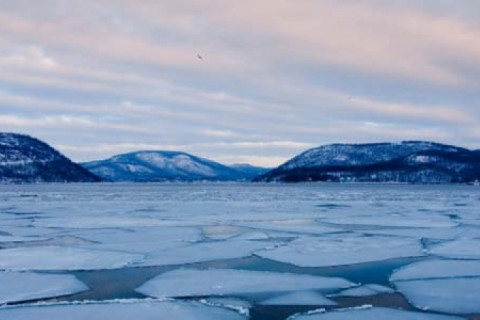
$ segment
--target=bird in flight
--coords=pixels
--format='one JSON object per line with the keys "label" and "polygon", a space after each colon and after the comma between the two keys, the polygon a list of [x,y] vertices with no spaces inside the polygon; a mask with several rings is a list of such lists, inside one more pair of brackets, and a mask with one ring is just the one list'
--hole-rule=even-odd
{"label": "bird in flight", "polygon": [[197,58],[201,60],[203,60],[203,57],[199,54],[197,54]]}

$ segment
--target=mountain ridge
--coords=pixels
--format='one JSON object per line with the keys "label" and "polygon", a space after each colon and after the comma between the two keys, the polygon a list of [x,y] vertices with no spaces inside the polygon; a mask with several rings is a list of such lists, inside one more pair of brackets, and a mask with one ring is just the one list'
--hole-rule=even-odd
{"label": "mountain ridge", "polygon": [[480,152],[450,145],[427,141],[414,140],[395,143],[337,144],[326,145],[304,151],[273,170],[255,179],[255,181],[299,182],[306,181],[318,181],[385,182],[430,183],[472,182],[480,179]]}
{"label": "mountain ridge", "polygon": [[99,182],[101,179],[78,165],[44,142],[28,135],[13,133],[0,133],[0,183],[25,183],[48,182]]}
{"label": "mountain ridge", "polygon": [[252,166],[246,167],[238,167],[224,165],[215,161],[200,157],[181,151],[143,150],[118,155],[102,160],[86,162],[79,164],[88,170],[108,181],[156,182],[165,181],[241,181],[249,180],[260,173],[267,171],[260,168]]}

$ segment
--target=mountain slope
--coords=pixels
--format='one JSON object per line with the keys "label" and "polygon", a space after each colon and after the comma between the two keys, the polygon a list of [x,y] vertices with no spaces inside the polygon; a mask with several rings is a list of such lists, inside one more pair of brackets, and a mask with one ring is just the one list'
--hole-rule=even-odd
{"label": "mountain slope", "polygon": [[37,139],[24,135],[9,133],[0,133],[0,183],[7,183],[53,182],[92,182],[101,181],[98,177],[73,162],[45,143]]}
{"label": "mountain slope", "polygon": [[258,174],[252,174],[251,170],[229,167],[213,161],[197,157],[187,153],[172,151],[139,151],[115,156],[109,159],[105,160],[89,162],[80,164],[86,169],[108,181],[126,181],[147,182],[170,181],[197,181],[201,180],[218,181],[248,180]]}
{"label": "mountain slope", "polygon": [[463,148],[423,141],[408,141],[399,143],[355,144],[337,144],[324,146],[308,150],[288,161],[284,164],[256,179],[258,181],[278,181],[289,182],[312,181],[346,181],[389,182],[432,183],[471,182],[480,179],[480,153]]}

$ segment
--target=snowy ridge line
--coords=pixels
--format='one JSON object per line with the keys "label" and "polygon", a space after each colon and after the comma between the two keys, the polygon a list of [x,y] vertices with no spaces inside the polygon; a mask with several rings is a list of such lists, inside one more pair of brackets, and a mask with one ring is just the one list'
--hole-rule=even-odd
{"label": "snowy ridge line", "polygon": [[300,316],[308,315],[312,315],[324,313],[326,312],[326,309],[324,308],[320,308],[318,309],[310,310],[306,312],[297,313],[290,316],[285,320],[293,320]]}
{"label": "snowy ridge line", "polygon": [[89,300],[67,301],[61,301],[53,302],[41,301],[32,303],[9,305],[1,305],[0,310],[7,309],[37,307],[59,306],[68,305],[90,305],[113,304],[132,304],[146,302],[175,302],[179,300],[168,298],[155,298],[147,297],[143,299],[136,298],[128,299],[121,299],[99,300]]}
{"label": "snowy ridge line", "polygon": [[[298,313],[295,314],[287,318],[286,320],[294,320],[299,317],[302,316],[307,316],[325,313],[328,311],[324,308],[320,308],[318,309],[310,310],[306,312]],[[354,310],[361,310],[372,309],[374,305],[366,304],[364,305],[347,308],[336,309],[332,312],[346,312]]]}
{"label": "snowy ridge line", "polygon": [[208,302],[206,299],[194,300],[175,299],[166,297],[164,298],[157,298],[148,297],[141,299],[137,298],[127,299],[93,300],[47,302],[41,302],[9,305],[10,304],[0,305],[0,310],[14,309],[25,308],[67,306],[80,305],[103,305],[122,304],[126,304],[149,303],[147,302],[156,303],[168,302],[177,303],[198,303],[207,306],[207,307],[218,308],[232,311],[244,316],[248,319],[250,316],[249,308],[225,304]]}
{"label": "snowy ridge line", "polygon": [[[480,261],[472,259],[444,259],[443,258],[430,260],[426,259],[409,264],[393,270],[389,278],[390,283],[408,281],[431,280],[452,279],[465,278],[469,279],[476,278],[480,278]],[[399,274],[407,272],[415,266],[433,265],[432,267],[438,269],[440,265],[450,263],[460,263],[460,266],[467,264],[471,266],[470,270],[466,270],[462,268],[458,269],[458,264],[454,267],[457,267],[454,273],[449,273],[444,271],[432,276],[428,274],[422,273],[408,277],[399,278]],[[472,272],[471,270],[477,267],[479,271]]]}
{"label": "snowy ridge line", "polygon": [[210,302],[205,299],[201,299],[197,301],[200,303],[211,307],[222,308],[234,311],[240,314],[249,318],[250,316],[249,308],[238,306],[226,304]]}
{"label": "snowy ridge line", "polygon": [[455,279],[476,279],[480,278],[480,275],[474,276],[476,275],[472,275],[470,276],[455,276],[435,277],[427,277],[415,278],[407,279],[389,280],[392,282],[403,282],[418,281],[436,280]]}

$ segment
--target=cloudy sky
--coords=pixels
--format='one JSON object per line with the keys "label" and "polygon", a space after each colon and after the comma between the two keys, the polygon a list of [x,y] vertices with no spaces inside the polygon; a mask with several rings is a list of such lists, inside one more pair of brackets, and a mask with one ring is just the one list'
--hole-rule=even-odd
{"label": "cloudy sky", "polygon": [[133,0],[0,0],[0,131],[27,133],[44,140],[75,160],[91,160],[140,149],[182,150],[226,163],[250,162],[254,164],[273,166],[310,147],[335,142],[369,142],[411,140],[431,140],[480,149],[480,0],[470,0]]}

